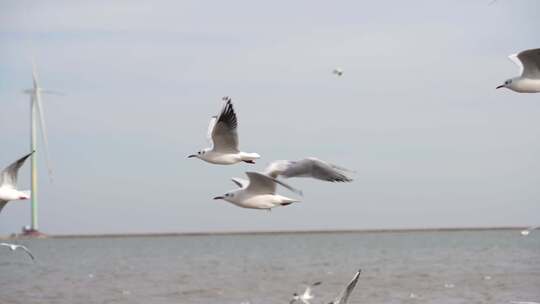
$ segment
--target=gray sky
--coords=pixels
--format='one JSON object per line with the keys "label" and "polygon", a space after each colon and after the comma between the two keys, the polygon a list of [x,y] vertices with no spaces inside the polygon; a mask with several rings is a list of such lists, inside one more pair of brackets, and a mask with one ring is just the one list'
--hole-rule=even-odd
{"label": "gray sky", "polygon": [[[0,127],[2,131],[1,168],[28,151],[29,101],[20,91],[31,86],[31,56],[35,55],[42,87],[66,92],[64,97],[44,96],[55,182],[50,185],[42,169],[40,201],[40,229],[48,233],[82,233],[428,227],[512,225],[538,224],[540,220],[540,94],[519,94],[494,87],[519,72],[506,57],[513,52],[540,46],[540,1],[465,1],[303,1],[242,1],[0,1]],[[296,159],[312,155],[358,171],[352,184],[334,184],[298,179],[288,181],[305,192],[302,203],[269,212],[242,209],[210,198],[235,188],[229,178],[250,170],[261,170],[274,159]],[[209,116],[217,114],[223,95],[232,96],[239,117],[240,148],[263,155],[257,165],[214,166],[185,156],[207,146],[205,137]],[[0,215],[0,235],[16,231],[29,222],[29,201],[9,203]],[[28,189],[28,163],[21,171],[20,186]],[[330,73],[335,66],[343,67],[345,74],[339,79]]]}

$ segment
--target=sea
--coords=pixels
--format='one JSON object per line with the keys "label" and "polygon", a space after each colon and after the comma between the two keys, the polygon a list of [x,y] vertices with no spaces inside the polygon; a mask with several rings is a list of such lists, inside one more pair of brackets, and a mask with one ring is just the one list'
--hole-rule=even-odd
{"label": "sea", "polygon": [[520,235],[519,230],[481,230],[475,231],[356,232],[171,236],[67,238],[13,240],[27,246],[37,258],[33,261],[22,251],[11,252],[8,248],[0,247],[0,304],[54,303],[58,304],[89,303],[121,303],[270,304],[289,303],[294,292],[303,293],[305,285],[322,280],[321,285],[314,288],[311,304],[328,303],[336,297],[359,269],[363,271],[348,303],[438,303],[442,304],[467,303],[509,303],[513,301],[540,302],[540,231],[536,231],[525,237]]}

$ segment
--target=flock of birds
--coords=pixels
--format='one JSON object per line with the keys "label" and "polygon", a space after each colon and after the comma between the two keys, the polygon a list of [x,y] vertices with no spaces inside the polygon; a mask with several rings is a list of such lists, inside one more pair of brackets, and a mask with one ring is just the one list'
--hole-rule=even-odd
{"label": "flock of birds", "polygon": [[[287,206],[300,200],[276,194],[277,184],[301,196],[303,192],[277,178],[307,177],[330,182],[349,182],[353,180],[346,173],[352,171],[316,158],[310,157],[298,161],[282,160],[274,161],[262,172],[249,171],[245,173],[248,179],[234,178],[231,179],[239,188],[213,198],[217,200],[221,199],[243,208],[270,210],[275,207]],[[188,156],[188,158],[197,158],[212,164],[229,165],[243,162],[254,164],[256,160],[260,158],[259,154],[240,151],[238,136],[238,119],[230,97],[223,97],[223,106],[219,113],[211,118],[208,130],[208,138],[212,147],[203,149],[194,154]]]}
{"label": "flock of birds", "polygon": [[[231,178],[239,188],[213,198],[227,201],[241,208],[260,209],[269,211],[273,208],[299,202],[299,200],[276,194],[276,189],[279,185],[301,196],[303,192],[285,183],[282,179],[298,177],[306,177],[329,182],[351,182],[352,178],[347,174],[354,172],[347,169],[313,157],[309,157],[298,161],[282,160],[274,161],[261,172],[250,171],[245,173],[248,179]],[[212,164],[230,165],[242,162],[253,164],[260,158],[259,154],[240,151],[238,136],[238,121],[231,98],[223,97],[223,106],[219,113],[211,118],[208,130],[208,138],[212,147],[203,149],[194,154],[188,156],[188,158],[197,158]],[[533,93],[540,92],[540,48],[527,50],[508,56],[520,69],[520,75],[507,80],[496,88],[506,88],[521,93]],[[16,200],[26,200],[30,198],[30,191],[21,191],[16,188],[18,171],[33,152],[22,157],[11,164],[0,173],[0,212],[8,202]],[[328,304],[342,304],[346,303],[360,276],[359,270],[342,293],[333,301]],[[308,304],[313,297],[311,289],[321,283],[319,282],[307,287],[303,294],[294,294],[290,304],[300,301],[304,304]],[[34,260],[33,254],[25,246],[0,242],[0,246],[9,248],[13,251],[20,249],[24,251]],[[343,76],[344,72],[341,68],[336,68],[331,72],[338,77]],[[525,236],[540,226],[533,226],[520,233]]]}

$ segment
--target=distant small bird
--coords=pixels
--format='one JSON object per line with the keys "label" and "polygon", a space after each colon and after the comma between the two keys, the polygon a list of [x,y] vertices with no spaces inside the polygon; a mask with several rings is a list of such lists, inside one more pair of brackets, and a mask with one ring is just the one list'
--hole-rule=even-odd
{"label": "distant small bird", "polygon": [[341,68],[336,68],[331,72],[334,74],[338,76],[342,76],[344,72],[343,71]]}
{"label": "distant small bird", "polygon": [[350,281],[346,287],[333,301],[329,302],[329,304],[346,304],[348,301],[349,297],[356,286],[357,283],[362,270],[358,270],[358,271],[354,276],[352,280]]}
{"label": "distant small bird", "polygon": [[485,275],[484,278],[484,280],[490,280],[493,278],[491,276],[487,275]]}
{"label": "distant small bird", "polygon": [[7,247],[11,249],[11,251],[14,251],[18,249],[22,249],[24,251],[29,255],[32,260],[34,260],[34,256],[33,255],[29,250],[28,248],[22,245],[13,244],[5,243],[0,243],[0,247],[1,246]]}
{"label": "distant small bird", "polygon": [[313,157],[309,157],[298,161],[280,160],[270,163],[264,171],[264,173],[275,178],[281,176],[286,178],[299,177],[306,177],[332,182],[351,182],[352,178],[348,177],[344,172],[353,172],[349,170]]}
{"label": "distant small bird", "polygon": [[312,288],[321,284],[322,282],[319,281],[307,286],[303,294],[301,295],[300,295],[296,293],[293,294],[293,297],[289,303],[290,304],[297,303],[295,302],[300,301],[305,304],[310,304],[309,300],[310,302],[314,297],[312,293]]}
{"label": "distant small bird", "polygon": [[503,88],[507,88],[516,92],[525,93],[533,93],[540,92],[540,48],[536,49],[531,49],[523,51],[519,53],[510,55],[509,57],[520,69],[520,76],[509,79],[504,82],[504,84],[497,86],[496,89]]}
{"label": "distant small bird", "polygon": [[212,147],[201,150],[194,154],[188,156],[188,158],[194,157],[213,164],[217,164],[228,165],[243,162],[254,164],[256,159],[260,158],[260,154],[241,152],[239,149],[239,144],[237,130],[237,117],[232,104],[231,98],[226,96],[222,98],[224,102],[222,109],[218,115],[211,118],[208,130],[208,139],[211,143]]}
{"label": "distant small bird", "polygon": [[534,230],[538,228],[540,228],[540,226],[532,226],[528,228],[523,230],[520,232],[522,236],[527,236]]}
{"label": "distant small bird", "polygon": [[9,201],[16,200],[25,200],[30,198],[30,191],[20,191],[16,189],[17,179],[18,175],[18,171],[23,165],[26,159],[31,156],[33,152],[24,156],[8,166],[4,170],[0,172],[0,213],[3,208]]}
{"label": "distant small bird", "polygon": [[286,197],[276,194],[276,185],[280,185],[300,195],[302,194],[302,192],[276,179],[261,173],[255,172],[245,172],[249,179],[249,181],[238,178],[233,178],[232,181],[241,188],[239,189],[228,192],[221,196],[214,197],[215,200],[221,199],[243,208],[271,210],[272,208],[280,206],[286,206],[299,201],[299,200]]}
{"label": "distant small bird", "polygon": [[444,287],[450,289],[455,287],[455,285],[451,283],[446,283],[445,282]]}

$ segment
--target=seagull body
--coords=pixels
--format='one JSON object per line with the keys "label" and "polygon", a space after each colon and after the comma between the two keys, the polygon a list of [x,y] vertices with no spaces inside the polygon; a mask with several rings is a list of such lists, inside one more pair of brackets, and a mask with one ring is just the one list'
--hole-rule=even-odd
{"label": "seagull body", "polygon": [[274,178],[281,176],[286,178],[297,177],[307,177],[332,182],[349,182],[353,180],[344,174],[351,171],[313,157],[309,157],[298,161],[280,160],[272,162],[264,171],[264,173]]}
{"label": "seagull body", "polygon": [[360,275],[361,274],[361,270],[357,270],[359,271],[354,275],[353,279],[349,282],[345,289],[341,292],[339,296],[337,297],[331,302],[328,304],[346,304],[348,301],[350,295],[356,286],[357,283]]}
{"label": "seagull body", "polygon": [[212,147],[201,150],[194,154],[188,156],[188,158],[194,157],[213,164],[228,165],[243,162],[254,164],[256,159],[260,158],[260,154],[241,152],[239,149],[239,144],[237,130],[237,118],[230,97],[223,97],[224,104],[219,114],[211,118],[208,130],[208,138],[212,145]]}
{"label": "seagull body", "polygon": [[540,48],[538,49],[532,49],[523,51],[519,53],[510,55],[509,57],[520,69],[520,76],[506,80],[503,84],[497,87],[497,89],[504,87],[519,93],[533,93],[540,92]]}
{"label": "seagull body", "polygon": [[314,297],[312,293],[312,287],[320,285],[322,282],[319,281],[307,286],[303,294],[299,295],[296,293],[293,294],[293,297],[289,304],[292,304],[298,301],[300,301],[305,304],[310,304],[309,300],[310,302]]}
{"label": "seagull body", "polygon": [[13,244],[5,243],[0,243],[0,247],[1,246],[7,247],[11,249],[11,251],[16,251],[14,250],[20,249],[24,251],[29,255],[32,260],[34,260],[34,256],[33,255],[28,249],[28,248],[22,245]]}
{"label": "seagull body", "polygon": [[331,72],[334,74],[338,76],[342,76],[343,74],[343,70],[340,68],[336,68]]}
{"label": "seagull body", "polygon": [[214,199],[222,199],[235,205],[244,208],[270,210],[275,207],[282,206],[286,206],[299,201],[299,200],[286,197],[281,195],[275,194],[277,184],[281,185],[290,190],[299,194],[301,194],[301,192],[284,183],[264,174],[256,172],[245,172],[249,179],[249,180],[234,178],[231,180],[241,188],[229,192],[221,196],[214,197]]}
{"label": "seagull body", "polygon": [[21,168],[25,161],[33,153],[29,153],[11,164],[2,171],[0,173],[0,213],[3,208],[9,201],[16,200],[25,200],[30,198],[30,191],[21,191],[16,189],[18,170]]}

